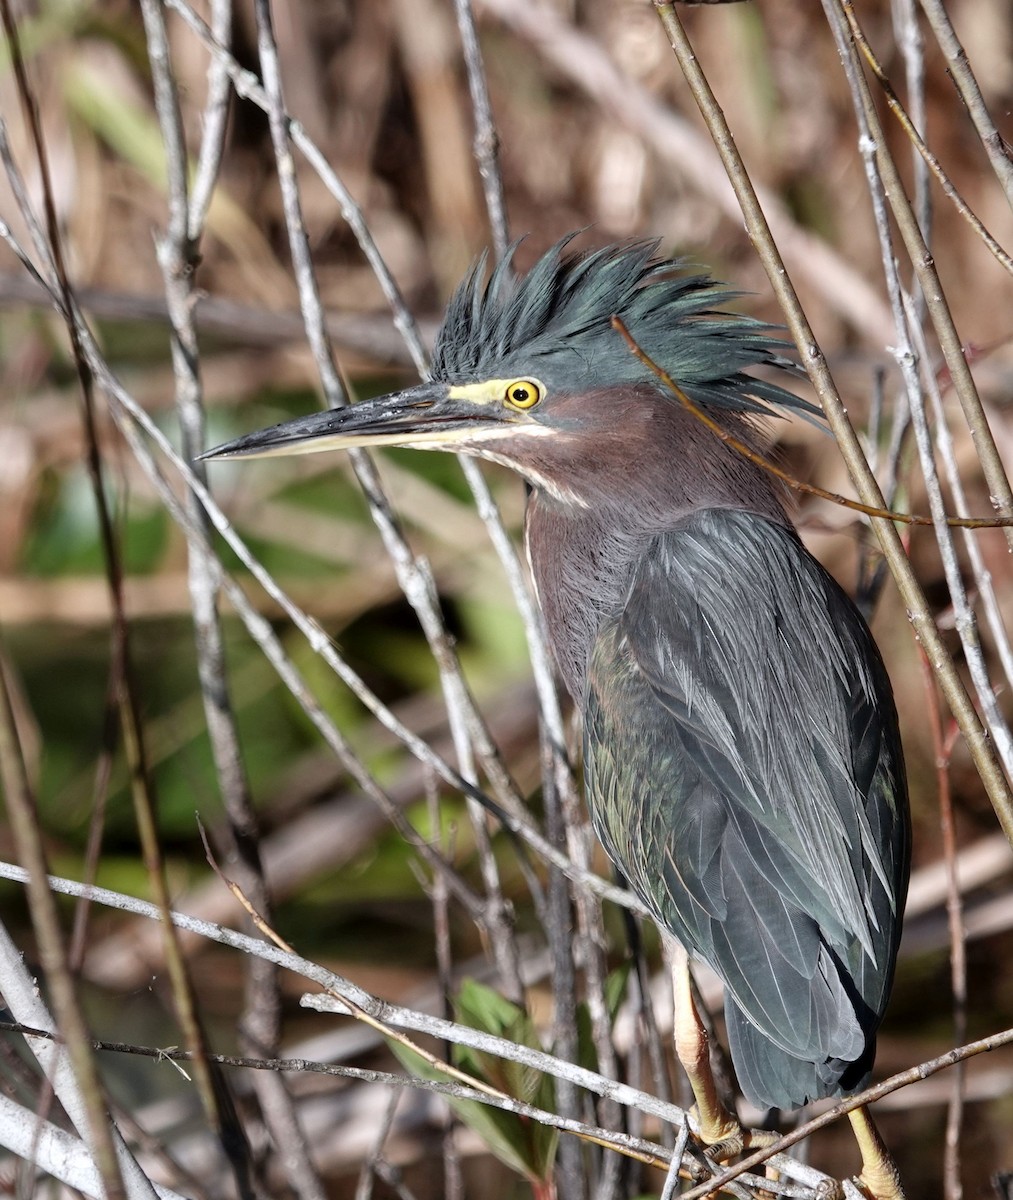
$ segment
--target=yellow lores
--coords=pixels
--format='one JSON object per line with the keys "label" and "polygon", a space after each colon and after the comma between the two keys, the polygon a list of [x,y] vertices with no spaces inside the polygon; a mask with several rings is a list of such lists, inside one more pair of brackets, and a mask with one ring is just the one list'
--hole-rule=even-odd
{"label": "yellow lores", "polygon": [[510,408],[522,411],[530,410],[540,402],[546,391],[545,387],[540,381],[532,379],[500,380],[494,379],[472,384],[450,386],[448,390],[449,398],[469,401],[478,404],[503,404]]}

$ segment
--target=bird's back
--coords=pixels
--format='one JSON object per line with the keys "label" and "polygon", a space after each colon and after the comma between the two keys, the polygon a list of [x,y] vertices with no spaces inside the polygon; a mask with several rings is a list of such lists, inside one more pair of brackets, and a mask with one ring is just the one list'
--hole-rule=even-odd
{"label": "bird's back", "polygon": [[868,629],[852,603],[788,528],[748,512],[705,508],[647,543],[614,614],[601,625],[591,649],[585,703],[585,777],[589,805],[598,835],[632,887],[688,949],[708,961],[725,981],[730,1045],[742,1089],[758,1106],[797,1107],[817,1097],[856,1090],[867,1077],[892,979],[908,873],[909,829],[901,747],[889,682]]}

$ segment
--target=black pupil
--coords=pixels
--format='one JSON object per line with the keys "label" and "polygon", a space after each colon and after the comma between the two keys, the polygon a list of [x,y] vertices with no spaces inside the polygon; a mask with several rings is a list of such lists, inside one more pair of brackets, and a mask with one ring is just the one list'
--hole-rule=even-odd
{"label": "black pupil", "polygon": [[514,388],[513,399],[518,403],[524,403],[531,397],[528,389],[522,386]]}

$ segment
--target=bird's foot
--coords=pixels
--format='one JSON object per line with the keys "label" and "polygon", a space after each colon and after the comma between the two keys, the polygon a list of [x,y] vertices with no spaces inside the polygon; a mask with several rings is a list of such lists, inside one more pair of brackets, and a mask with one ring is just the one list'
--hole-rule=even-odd
{"label": "bird's foot", "polygon": [[866,1167],[861,1174],[853,1178],[854,1183],[863,1196],[871,1200],[905,1200],[905,1194],[898,1174],[895,1169],[891,1171],[871,1171]]}
{"label": "bird's foot", "polygon": [[906,1200],[898,1171],[867,1110],[863,1106],[848,1113],[862,1156],[862,1172],[853,1180],[860,1191],[869,1200]]}
{"label": "bird's foot", "polygon": [[897,1169],[892,1160],[885,1160],[880,1162],[863,1164],[863,1171],[852,1179],[860,1193],[869,1200],[905,1200],[905,1195]]}
{"label": "bird's foot", "polygon": [[706,1148],[709,1156],[720,1162],[734,1158],[746,1151],[762,1148],[771,1145],[779,1138],[773,1131],[747,1128],[723,1107],[709,1107],[705,1112],[698,1103],[690,1112],[695,1121],[695,1130],[697,1138]]}

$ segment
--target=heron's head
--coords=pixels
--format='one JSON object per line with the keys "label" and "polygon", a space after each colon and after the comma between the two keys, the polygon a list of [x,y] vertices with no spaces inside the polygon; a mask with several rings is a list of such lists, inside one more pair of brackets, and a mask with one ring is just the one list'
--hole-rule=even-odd
{"label": "heron's head", "polygon": [[347,407],[319,412],[249,434],[208,452],[206,458],[302,454],[357,447],[398,446],[463,453],[507,464],[536,487],[563,499],[575,495],[573,475],[580,475],[582,491],[594,480],[596,460],[615,462],[625,453],[632,471],[667,409],[679,404],[612,326],[612,316],[619,316],[639,346],[700,406],[743,413],[769,412],[766,403],[815,412],[811,405],[776,384],[745,373],[759,364],[789,365],[778,353],[783,345],[769,324],[720,310],[735,294],[703,274],[684,273],[680,262],[656,258],[656,241],[632,241],[580,256],[566,253],[572,234],[546,252],[523,277],[515,272],[511,254],[488,274],[483,255],[451,298],[435,344],[431,377],[427,382]]}

